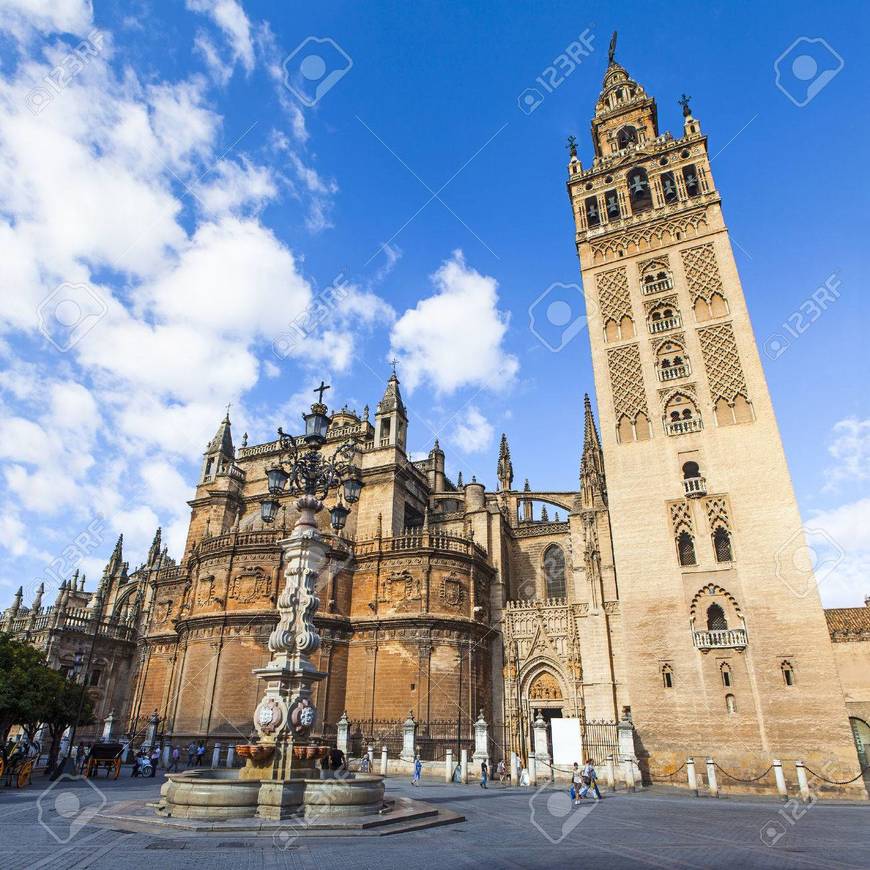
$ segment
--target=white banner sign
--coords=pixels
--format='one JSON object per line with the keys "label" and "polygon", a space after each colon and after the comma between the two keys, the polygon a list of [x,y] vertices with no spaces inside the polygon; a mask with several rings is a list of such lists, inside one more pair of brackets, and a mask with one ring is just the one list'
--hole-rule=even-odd
{"label": "white banner sign", "polygon": [[581,767],[583,763],[581,739],[580,720],[576,718],[554,718],[550,720],[553,755],[553,762],[554,766],[571,767],[576,761]]}

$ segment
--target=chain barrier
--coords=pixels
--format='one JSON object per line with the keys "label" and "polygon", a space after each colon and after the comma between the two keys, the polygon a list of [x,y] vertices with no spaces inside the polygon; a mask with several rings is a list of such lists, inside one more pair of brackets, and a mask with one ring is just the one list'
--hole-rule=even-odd
{"label": "chain barrier", "polygon": [[831,780],[815,772],[805,765],[805,770],[813,776],[827,783],[837,785],[845,785],[853,783],[864,776],[870,769],[870,765],[863,767],[859,773],[851,779],[844,781]]}
{"label": "chain barrier", "polygon": [[730,774],[718,765],[720,764],[714,762],[714,767],[720,771],[725,776],[734,781],[747,784],[757,782],[766,776],[773,769],[773,765],[770,766],[758,776],[750,779],[741,779]]}
{"label": "chain barrier", "polygon": [[670,773],[664,774],[659,775],[659,777],[664,779],[669,778],[674,776],[686,767],[686,761],[676,769]]}

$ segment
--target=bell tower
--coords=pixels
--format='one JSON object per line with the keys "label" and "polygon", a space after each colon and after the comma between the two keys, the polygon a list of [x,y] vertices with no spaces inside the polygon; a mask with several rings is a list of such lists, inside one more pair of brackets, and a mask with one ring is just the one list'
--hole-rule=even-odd
{"label": "bell tower", "polygon": [[[616,59],[614,37],[592,124],[592,163],[584,169],[573,136],[569,143],[568,186],[586,302],[621,614],[625,632],[622,669],[632,714],[651,775],[672,770],[692,754],[716,754],[720,765],[738,775],[762,771],[774,757],[805,760],[812,766],[831,762],[840,780],[853,776],[858,766],[819,595],[811,572],[799,557],[805,542],[799,513],[708,154],[707,140],[684,95],[681,100],[683,129],[678,135],[660,131],[656,102]],[[594,472],[594,455],[584,456],[584,473]]]}

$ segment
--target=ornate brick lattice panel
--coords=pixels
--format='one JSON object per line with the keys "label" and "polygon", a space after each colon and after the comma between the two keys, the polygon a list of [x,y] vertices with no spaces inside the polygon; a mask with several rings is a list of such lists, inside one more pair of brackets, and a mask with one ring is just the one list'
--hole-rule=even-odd
{"label": "ornate brick lattice panel", "polygon": [[597,275],[596,279],[598,290],[599,309],[603,323],[610,319],[618,323],[623,316],[627,315],[631,316],[631,306],[628,287],[627,274],[625,267],[621,267]]}
{"label": "ornate brick lattice panel", "polygon": [[722,397],[732,405],[739,393],[749,402],[745,379],[738,354],[732,327],[729,322],[698,330],[698,334],[707,375],[711,397],[714,403]]}
{"label": "ornate brick lattice panel", "polygon": [[686,532],[694,538],[694,531],[692,517],[690,507],[686,499],[670,503],[669,507],[670,515],[674,536],[678,537],[682,532]]}
{"label": "ornate brick lattice panel", "polygon": [[610,379],[613,396],[615,416],[618,421],[623,415],[633,421],[641,410],[649,419],[649,414],[643,381],[639,349],[639,345],[633,344],[607,351]]}
{"label": "ornate brick lattice panel", "polygon": [[718,293],[725,299],[723,286],[716,261],[712,242],[681,251],[685,273],[693,305],[699,297],[709,302],[713,293]]}
{"label": "ornate brick lattice panel", "polygon": [[728,507],[728,502],[726,496],[713,496],[704,500],[704,507],[711,533],[719,526],[723,527],[730,534],[732,530],[730,522]]}

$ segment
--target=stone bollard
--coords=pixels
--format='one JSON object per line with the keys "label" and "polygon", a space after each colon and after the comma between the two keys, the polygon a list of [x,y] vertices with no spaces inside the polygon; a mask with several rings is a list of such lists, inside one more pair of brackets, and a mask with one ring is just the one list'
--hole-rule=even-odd
{"label": "stone bollard", "polygon": [[235,757],[235,745],[228,746],[225,766],[228,768],[234,767]]}
{"label": "stone bollard", "polygon": [[627,791],[632,792],[636,791],[636,784],[633,758],[624,758],[622,762],[623,770],[623,775]]}
{"label": "stone bollard", "polygon": [[788,793],[781,760],[777,759],[773,759],[772,763],[778,794],[784,799],[788,800]]}
{"label": "stone bollard", "polygon": [[538,783],[537,768],[537,759],[534,754],[530,754],[529,759],[529,765],[528,769],[529,773],[529,782],[532,787],[537,787]]}
{"label": "stone bollard", "polygon": [[369,771],[372,772],[374,771],[374,750],[372,745],[367,745],[367,752],[369,764]]}
{"label": "stone bollard", "polygon": [[712,797],[718,798],[719,792],[713,758],[708,757],[706,760],[706,765],[708,785],[709,794]]}
{"label": "stone bollard", "polygon": [[410,710],[408,716],[403,725],[403,744],[400,756],[402,761],[414,763],[416,755],[416,736],[417,724]]}
{"label": "stone bollard", "polygon": [[693,757],[688,757],[686,763],[689,789],[694,792],[695,796],[699,796],[697,776]]}
{"label": "stone bollard", "polygon": [[460,763],[461,783],[468,785],[468,749],[462,748],[460,754]]}
{"label": "stone bollard", "polygon": [[488,768],[490,765],[490,760],[488,750],[488,724],[485,719],[483,709],[480,709],[478,719],[474,722],[475,744],[474,752],[472,759],[476,770],[479,769],[482,762],[486,761]]}
{"label": "stone bollard", "polygon": [[215,768],[219,767],[220,760],[221,746],[221,742],[215,742],[212,755],[211,767]]}
{"label": "stone bollard", "polygon": [[606,768],[607,774],[607,784],[610,790],[614,792],[616,791],[616,780],[615,761],[612,754],[608,756]]}
{"label": "stone bollard", "polygon": [[808,784],[808,780],[805,766],[801,759],[795,762],[800,795],[801,800],[806,802],[810,800],[811,796]]}
{"label": "stone bollard", "polygon": [[518,759],[516,751],[511,751],[510,756],[510,782],[512,786],[518,786],[519,784]]}
{"label": "stone bollard", "polygon": [[446,749],[445,766],[445,782],[449,783],[452,782],[453,768],[454,770],[453,761],[453,754],[452,749]]}
{"label": "stone bollard", "polygon": [[383,744],[381,754],[381,775],[385,776],[387,775],[388,759],[388,749],[386,745]]}

